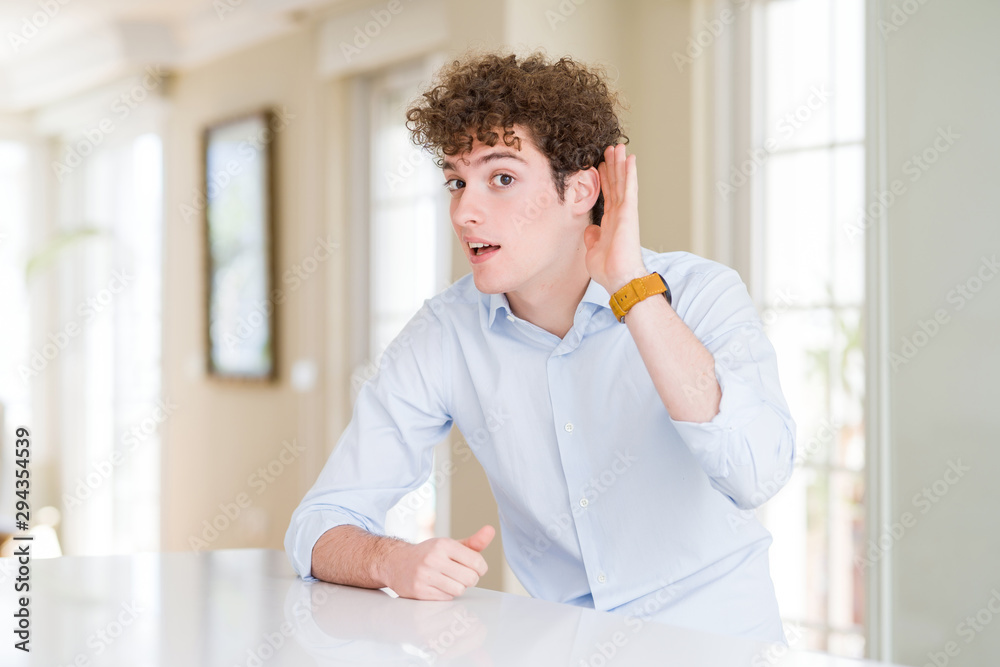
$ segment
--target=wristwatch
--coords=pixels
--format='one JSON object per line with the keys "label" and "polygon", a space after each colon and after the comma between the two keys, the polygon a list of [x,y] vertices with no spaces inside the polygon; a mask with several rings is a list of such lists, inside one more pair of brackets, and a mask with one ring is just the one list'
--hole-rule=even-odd
{"label": "wristwatch", "polygon": [[610,305],[617,319],[622,323],[626,314],[634,305],[650,296],[662,293],[666,299],[668,303],[672,305],[672,299],[670,289],[663,277],[659,273],[655,272],[633,280],[617,291],[611,296]]}

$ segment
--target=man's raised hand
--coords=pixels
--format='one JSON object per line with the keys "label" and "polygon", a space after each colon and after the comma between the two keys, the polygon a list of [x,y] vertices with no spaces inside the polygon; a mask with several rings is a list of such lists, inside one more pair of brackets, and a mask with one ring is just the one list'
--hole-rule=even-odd
{"label": "man's raised hand", "polygon": [[604,196],[604,213],[600,226],[590,225],[585,229],[584,240],[587,250],[585,262],[590,276],[611,294],[633,279],[647,274],[642,258],[639,236],[638,205],[638,183],[635,154],[627,156],[624,143],[606,147],[604,160],[598,167],[601,189]]}

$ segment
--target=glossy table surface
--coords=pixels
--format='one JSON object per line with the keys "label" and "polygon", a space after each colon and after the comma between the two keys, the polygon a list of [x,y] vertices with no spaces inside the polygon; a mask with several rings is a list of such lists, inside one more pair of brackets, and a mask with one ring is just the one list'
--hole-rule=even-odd
{"label": "glossy table surface", "polygon": [[0,608],[4,622],[0,664],[54,667],[99,665],[139,667],[147,665],[273,667],[325,665],[564,665],[597,667],[639,665],[851,667],[886,663],[855,661],[664,625],[658,622],[475,588],[446,603],[397,598],[383,590],[368,590],[323,583],[306,583],[295,576],[281,551],[251,549],[38,560],[31,563],[31,654],[13,649],[16,562],[0,558]]}

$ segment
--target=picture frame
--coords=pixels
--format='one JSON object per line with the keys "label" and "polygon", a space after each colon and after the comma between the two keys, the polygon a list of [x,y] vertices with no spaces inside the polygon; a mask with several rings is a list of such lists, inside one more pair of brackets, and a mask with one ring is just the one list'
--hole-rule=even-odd
{"label": "picture frame", "polygon": [[209,376],[222,379],[272,383],[277,378],[276,307],[271,297],[274,284],[274,123],[275,116],[269,108],[257,111],[209,125],[203,130],[202,177],[205,240],[206,322],[205,331],[207,370]]}

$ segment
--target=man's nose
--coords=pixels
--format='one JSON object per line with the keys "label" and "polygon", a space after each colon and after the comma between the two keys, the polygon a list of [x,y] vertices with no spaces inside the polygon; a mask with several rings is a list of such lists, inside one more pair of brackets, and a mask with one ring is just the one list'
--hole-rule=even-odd
{"label": "man's nose", "polygon": [[462,226],[482,223],[484,213],[483,204],[484,198],[483,193],[478,192],[468,185],[462,191],[454,206],[452,215],[454,224]]}

